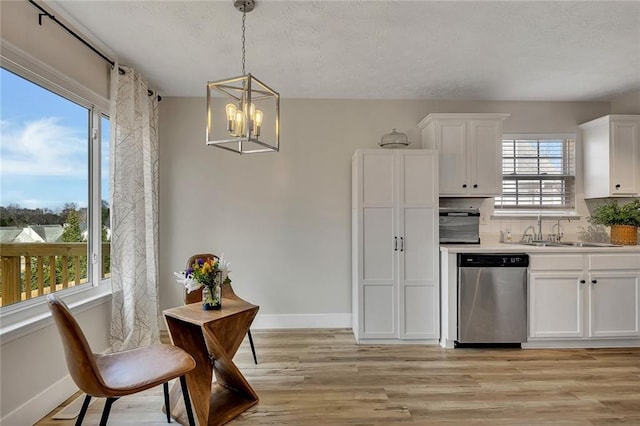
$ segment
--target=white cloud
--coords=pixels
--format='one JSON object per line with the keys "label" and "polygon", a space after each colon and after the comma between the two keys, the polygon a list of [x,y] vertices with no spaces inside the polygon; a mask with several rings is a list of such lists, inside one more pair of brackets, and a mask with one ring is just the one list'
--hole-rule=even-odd
{"label": "white cloud", "polygon": [[47,117],[18,125],[5,121],[1,122],[0,149],[0,171],[3,176],[18,175],[41,176],[58,176],[81,177],[86,178],[88,171],[88,146],[87,135],[82,135],[80,130],[59,124],[60,119],[55,117]]}

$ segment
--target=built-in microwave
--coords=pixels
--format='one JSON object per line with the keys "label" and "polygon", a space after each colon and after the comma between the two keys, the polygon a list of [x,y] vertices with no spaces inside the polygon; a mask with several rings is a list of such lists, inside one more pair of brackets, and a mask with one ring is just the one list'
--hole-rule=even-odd
{"label": "built-in microwave", "polygon": [[439,242],[442,244],[480,244],[479,230],[480,214],[477,208],[462,209],[458,208],[441,208],[439,212]]}

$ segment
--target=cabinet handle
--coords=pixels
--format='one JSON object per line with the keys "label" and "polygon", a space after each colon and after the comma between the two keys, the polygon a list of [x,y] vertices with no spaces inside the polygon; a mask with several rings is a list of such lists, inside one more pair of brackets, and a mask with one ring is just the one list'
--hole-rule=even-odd
{"label": "cabinet handle", "polygon": [[615,187],[616,189],[620,189],[621,185],[620,184],[616,184]]}
{"label": "cabinet handle", "polygon": [[592,280],[591,281],[592,284],[597,284],[597,280],[594,279]]}
{"label": "cabinet handle", "polygon": [[400,251],[403,252],[404,250],[404,241],[403,237],[400,237],[401,243],[401,247]]}
{"label": "cabinet handle", "polygon": [[394,251],[398,251],[398,240],[397,242],[398,237],[396,237],[398,236],[394,237]]}
{"label": "cabinet handle", "polygon": [[587,281],[583,279],[579,281],[581,285],[582,284],[585,284],[586,282]]}
{"label": "cabinet handle", "polygon": [[477,188],[478,186],[479,185],[475,184],[474,183],[473,188]]}
{"label": "cabinet handle", "polygon": [[467,188],[467,184],[463,184],[462,186],[463,188]]}

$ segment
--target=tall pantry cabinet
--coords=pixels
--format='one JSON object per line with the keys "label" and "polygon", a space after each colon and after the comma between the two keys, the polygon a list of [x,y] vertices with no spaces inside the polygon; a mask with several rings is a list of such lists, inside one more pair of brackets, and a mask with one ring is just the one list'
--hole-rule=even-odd
{"label": "tall pantry cabinet", "polygon": [[352,189],[353,329],[357,342],[397,343],[402,340],[437,342],[439,335],[438,204],[438,157],[436,151],[416,149],[400,150],[357,150],[352,159]]}

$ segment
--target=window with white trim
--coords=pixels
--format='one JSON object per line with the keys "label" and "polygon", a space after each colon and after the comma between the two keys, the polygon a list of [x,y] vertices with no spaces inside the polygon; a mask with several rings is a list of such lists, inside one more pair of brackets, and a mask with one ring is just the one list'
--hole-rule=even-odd
{"label": "window with white trim", "polygon": [[575,135],[503,135],[502,146],[502,164],[503,172],[502,195],[495,197],[495,211],[506,210],[534,210],[538,211],[571,210],[575,209]]}
{"label": "window with white trim", "polygon": [[0,130],[0,274],[0,310],[37,299],[48,293],[94,286],[109,277],[109,230],[108,155],[109,133],[108,104],[101,100],[93,101],[44,78],[34,72],[3,58],[0,74],[0,100],[2,115]]}

